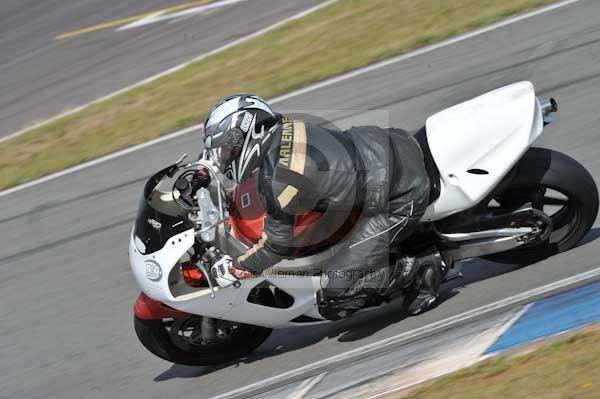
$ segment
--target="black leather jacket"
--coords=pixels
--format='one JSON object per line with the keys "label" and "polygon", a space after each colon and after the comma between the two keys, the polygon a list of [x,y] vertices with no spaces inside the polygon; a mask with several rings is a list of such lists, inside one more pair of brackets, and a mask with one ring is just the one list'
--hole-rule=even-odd
{"label": "black leather jacket", "polygon": [[[324,212],[329,218],[328,226],[345,223],[349,214],[357,211],[361,212],[363,221],[351,232],[347,239],[349,245],[367,240],[388,242],[389,236],[382,233],[400,217],[419,219],[426,207],[429,195],[429,183],[420,147],[410,134],[398,129],[385,129],[373,126],[356,127],[344,132],[337,131],[292,120],[282,115],[281,127],[264,157],[258,176],[258,191],[267,214],[264,224],[264,231],[261,241],[237,259],[241,267],[259,273],[283,259],[298,256],[300,247],[315,244],[304,242],[293,233],[296,216],[312,211]],[[349,255],[344,261],[359,265],[364,262],[367,255],[358,251],[348,251]],[[334,225],[327,234],[340,230]],[[396,219],[390,219],[390,214],[395,214]]]}

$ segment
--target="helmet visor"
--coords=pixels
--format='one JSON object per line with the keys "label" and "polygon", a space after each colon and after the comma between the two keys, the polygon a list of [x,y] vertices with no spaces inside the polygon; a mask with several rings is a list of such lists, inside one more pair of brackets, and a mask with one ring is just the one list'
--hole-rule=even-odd
{"label": "helmet visor", "polygon": [[226,173],[227,170],[231,165],[239,156],[241,152],[241,148],[235,147],[231,147],[223,145],[208,151],[209,156],[211,160],[215,163],[221,173]]}

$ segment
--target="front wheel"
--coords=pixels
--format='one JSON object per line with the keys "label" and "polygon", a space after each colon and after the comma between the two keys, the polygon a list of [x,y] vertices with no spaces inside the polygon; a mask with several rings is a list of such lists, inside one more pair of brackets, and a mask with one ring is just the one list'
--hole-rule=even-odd
{"label": "front wheel", "polygon": [[599,204],[598,190],[593,178],[587,170],[575,160],[561,153],[551,150],[539,148],[530,148],[516,166],[516,170],[511,174],[510,180],[501,186],[501,191],[494,193],[493,202],[503,208],[517,209],[527,203],[549,215],[553,223],[553,231],[548,240],[528,245],[501,253],[489,255],[483,258],[496,262],[527,265],[572,248],[589,232],[597,216]]}
{"label": "front wheel", "polygon": [[202,316],[193,316],[185,318],[147,320],[134,316],[134,325],[136,333],[140,341],[150,352],[163,359],[174,363],[194,366],[215,365],[238,359],[254,350],[268,338],[272,330],[268,328],[219,320],[216,320],[216,337],[208,342],[202,338]]}

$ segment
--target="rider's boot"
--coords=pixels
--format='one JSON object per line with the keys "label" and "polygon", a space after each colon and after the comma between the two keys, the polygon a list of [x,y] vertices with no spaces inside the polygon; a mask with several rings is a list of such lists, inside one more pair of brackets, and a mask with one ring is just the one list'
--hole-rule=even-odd
{"label": "rider's boot", "polygon": [[342,320],[349,317],[359,310],[365,307],[366,303],[366,297],[354,297],[345,295],[332,298],[325,298],[322,293],[318,293],[322,296],[318,298],[319,308],[319,313],[325,318],[332,321]]}
{"label": "rider's boot", "polygon": [[439,288],[441,284],[442,276],[442,272],[439,265],[435,262],[427,262],[424,264],[419,266],[419,272],[417,276],[418,290],[416,297],[408,306],[407,313],[411,315],[416,315],[421,314],[432,308],[436,305],[439,298]]}
{"label": "rider's boot", "polygon": [[347,289],[326,288],[319,292],[318,296],[319,310],[320,314],[327,319],[334,321],[343,319],[350,316],[359,310],[376,304],[372,303],[373,299],[383,288],[389,281],[389,268],[383,268],[372,272],[350,285]]}

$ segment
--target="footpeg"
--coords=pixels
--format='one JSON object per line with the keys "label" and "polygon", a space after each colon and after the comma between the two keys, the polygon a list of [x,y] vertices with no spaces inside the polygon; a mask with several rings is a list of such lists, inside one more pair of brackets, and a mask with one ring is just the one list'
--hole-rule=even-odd
{"label": "footpeg", "polygon": [[443,283],[445,283],[460,279],[464,279],[464,275],[463,274],[459,272],[460,273],[456,273],[450,276],[446,276],[442,282]]}

